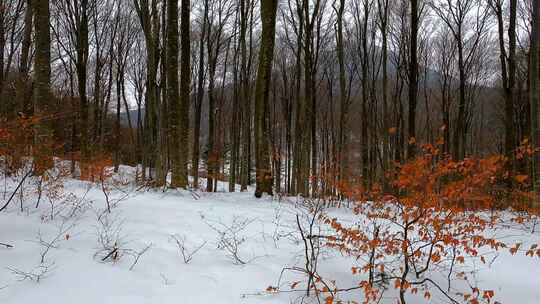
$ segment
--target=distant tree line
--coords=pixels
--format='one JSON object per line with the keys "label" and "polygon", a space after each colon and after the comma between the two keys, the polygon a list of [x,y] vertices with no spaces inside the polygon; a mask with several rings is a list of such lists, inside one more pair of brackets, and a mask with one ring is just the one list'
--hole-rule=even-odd
{"label": "distant tree line", "polygon": [[62,144],[51,146],[51,152],[85,162],[102,153],[111,153],[116,169],[120,163],[142,164],[141,180],[165,187],[167,174],[171,172],[171,187],[199,187],[200,177],[207,177],[206,191],[217,191],[217,181],[228,182],[230,192],[256,184],[256,196],[276,191],[293,195],[338,194],[340,183],[386,184],[385,171],[415,156],[421,143],[440,143],[444,154],[458,161],[472,155],[505,154],[509,160],[507,170],[511,173],[529,174],[540,190],[540,152],[530,159],[515,156],[520,146],[527,144],[540,148],[540,56],[539,1],[531,0],[289,0],[285,1],[269,0],[128,0],[0,0],[0,111],[3,124],[18,117],[46,116],[36,129],[35,141],[50,139]]}

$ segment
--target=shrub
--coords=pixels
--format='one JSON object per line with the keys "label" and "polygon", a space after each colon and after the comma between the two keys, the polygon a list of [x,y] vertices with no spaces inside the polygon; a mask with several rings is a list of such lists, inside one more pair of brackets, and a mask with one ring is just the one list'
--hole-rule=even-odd
{"label": "shrub", "polygon": [[[381,186],[376,184],[366,190],[362,188],[346,192],[353,194],[355,224],[343,224],[338,219],[326,216],[324,220],[336,233],[328,238],[327,245],[359,261],[358,266],[351,269],[352,274],[358,278],[358,285],[345,290],[361,289],[364,294],[365,303],[377,302],[387,288],[395,288],[400,304],[405,304],[407,294],[421,294],[428,300],[436,292],[451,303],[465,302],[470,303],[491,302],[494,296],[493,290],[483,290],[473,282],[470,273],[476,270],[472,265],[473,260],[486,264],[493,253],[507,247],[513,255],[522,248],[521,244],[514,245],[503,242],[493,228],[505,221],[523,220],[523,214],[534,215],[530,202],[534,197],[525,191],[527,178],[522,176],[511,176],[506,170],[506,159],[500,155],[483,158],[470,158],[457,162],[442,156],[435,147],[426,146],[422,155],[402,165],[398,166],[388,175],[391,192],[383,192]],[[532,243],[525,254],[540,257],[540,250]],[[327,301],[332,304],[333,296],[328,296]],[[514,187],[508,187],[509,181],[513,181]],[[341,290],[336,288],[332,294]]]}

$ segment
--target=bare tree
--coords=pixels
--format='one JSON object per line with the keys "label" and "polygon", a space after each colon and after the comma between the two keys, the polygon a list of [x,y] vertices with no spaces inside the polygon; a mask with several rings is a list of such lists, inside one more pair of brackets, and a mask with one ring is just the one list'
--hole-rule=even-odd
{"label": "bare tree", "polygon": [[181,187],[187,187],[188,183],[188,174],[189,130],[189,114],[191,83],[191,68],[190,66],[191,50],[190,10],[191,8],[189,0],[182,0],[181,5],[181,47],[180,92],[180,120],[179,143],[180,145],[178,153],[180,154],[179,161],[179,172],[180,178],[179,183]]}
{"label": "bare tree", "polygon": [[[531,131],[533,144],[536,149],[540,146],[540,66],[540,1],[534,1],[533,16],[533,25],[532,29],[530,53],[529,70],[529,96],[531,107],[531,121],[532,129]],[[533,177],[534,189],[536,193],[540,193],[540,153],[536,151],[533,158]]]}
{"label": "bare tree", "polygon": [[459,160],[464,158],[466,154],[466,120],[468,115],[467,110],[467,105],[468,69],[470,68],[479,44],[486,33],[486,28],[489,15],[489,9],[485,7],[476,8],[477,0],[472,0],[460,1],[446,0],[445,6],[441,7],[434,5],[431,6],[439,18],[449,29],[456,43],[458,59],[459,86],[458,115],[456,119],[456,126],[454,134],[454,141],[452,155],[455,159]]}
{"label": "bare tree", "polygon": [[272,181],[270,165],[270,154],[268,140],[268,120],[265,113],[269,97],[270,85],[270,80],[273,63],[275,39],[275,30],[278,0],[261,0],[261,15],[263,28],[259,56],[259,62],[255,93],[255,137],[257,188],[256,186],[255,197],[261,197],[262,193],[272,194]]}
{"label": "bare tree", "polygon": [[198,61],[197,91],[196,95],[194,109],[193,145],[192,154],[192,165],[193,187],[197,189],[199,182],[199,172],[200,150],[200,134],[201,124],[202,106],[204,95],[204,81],[206,76],[205,59],[204,48],[207,34],[208,4],[208,0],[204,1],[203,15],[201,19],[202,24],[201,24],[199,44],[198,55]]}
{"label": "bare tree", "polygon": [[165,181],[163,156],[159,148],[158,128],[159,124],[158,120],[159,100],[159,96],[157,80],[157,76],[159,61],[159,35],[160,29],[158,5],[159,0],[133,0],[134,4],[145,39],[147,67],[145,104],[145,119],[143,135],[143,140],[147,143],[143,152],[142,162],[143,168],[143,180],[146,175],[146,168],[153,165],[153,159],[159,162],[154,166],[158,169],[156,183],[158,185],[164,185]]}

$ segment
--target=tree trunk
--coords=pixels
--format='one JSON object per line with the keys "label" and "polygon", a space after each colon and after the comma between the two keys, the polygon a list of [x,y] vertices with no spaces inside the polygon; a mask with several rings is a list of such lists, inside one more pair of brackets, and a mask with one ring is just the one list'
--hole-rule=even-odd
{"label": "tree trunk", "polygon": [[191,67],[190,59],[191,55],[190,50],[190,0],[181,0],[181,52],[180,97],[180,113],[179,148],[179,178],[179,185],[184,188],[188,186],[188,161],[189,129],[189,114],[190,100],[191,78]]}
{"label": "tree trunk", "polygon": [[32,43],[32,29],[33,21],[32,0],[26,0],[26,4],[24,22],[23,33],[23,37],[21,45],[21,53],[19,71],[20,75],[19,80],[18,90],[23,101],[23,113],[28,116],[33,115],[33,110],[32,101],[30,97],[27,92],[28,90],[28,72],[30,68],[30,50]]}
{"label": "tree trunk", "polygon": [[76,66],[78,85],[78,90],[80,101],[80,133],[81,155],[81,160],[86,160],[89,156],[88,119],[88,104],[86,83],[87,81],[87,63],[89,54],[88,39],[88,0],[81,0],[80,23],[77,28],[77,40],[76,45],[77,59]]}
{"label": "tree trunk", "polygon": [[[529,96],[531,107],[531,131],[533,147],[537,149],[540,147],[540,1],[534,1],[533,16],[533,29],[531,37],[529,67]],[[533,159],[533,179],[534,189],[537,194],[540,194],[540,152],[536,149]]]}
{"label": "tree trunk", "polygon": [[169,120],[171,151],[171,160],[172,174],[171,185],[173,188],[184,187],[186,186],[182,175],[180,147],[180,113],[181,109],[179,97],[178,78],[178,46],[179,42],[178,23],[178,1],[167,1],[167,35],[166,39],[167,55],[166,62],[167,84],[167,103],[169,107],[170,122]]}
{"label": "tree trunk", "polygon": [[240,82],[241,86],[240,91],[242,118],[241,122],[242,126],[241,134],[242,150],[240,169],[240,176],[241,190],[246,192],[250,177],[249,178],[251,135],[251,102],[249,86],[250,79],[249,74],[247,46],[247,32],[249,8],[250,0],[240,0],[240,30],[239,37],[241,62],[240,63]]}
{"label": "tree trunk", "polygon": [[35,104],[38,109],[46,104],[49,97],[50,89],[50,75],[51,71],[50,62],[50,33],[49,20],[50,16],[49,5],[49,0],[43,0],[41,1],[37,1],[34,5],[35,17],[35,45],[36,51],[34,64],[35,68]]}
{"label": "tree trunk", "polygon": [[514,164],[514,156],[516,145],[514,119],[514,94],[516,94],[515,86],[516,82],[517,63],[516,60],[516,51],[517,35],[516,30],[517,8],[517,0],[510,0],[510,16],[508,32],[509,43],[508,66],[508,87],[506,88],[505,109],[505,153],[509,160],[509,165],[508,169],[512,171]]}
{"label": "tree trunk", "polygon": [[[208,103],[208,121],[207,162],[207,183],[206,188],[207,192],[213,192],[214,188],[214,184],[216,176],[216,165],[218,162],[218,156],[215,150],[215,91],[214,93],[215,85],[216,59],[213,54],[214,50],[212,48],[210,43],[208,43],[209,69]],[[208,42],[209,40],[210,33],[208,36]]]}
{"label": "tree trunk", "polygon": [[[50,97],[51,58],[50,41],[50,27],[49,23],[50,17],[49,0],[41,0],[35,2],[34,10],[36,18],[35,23],[35,57],[34,65],[35,73],[34,96],[34,105],[38,113],[45,111]],[[37,127],[37,141],[38,145],[43,143],[46,144],[50,134],[46,123],[40,123]],[[40,152],[48,157],[43,164],[37,168],[37,175],[41,174],[44,169],[52,165],[52,151],[45,151],[49,148],[47,144],[46,147],[39,147],[45,150]]]}
{"label": "tree trunk", "polygon": [[346,84],[347,80],[346,77],[344,53],[343,32],[343,18],[345,7],[345,0],[340,0],[338,9],[337,10],[337,26],[336,31],[337,53],[339,68],[340,103],[339,132],[338,143],[337,160],[339,163],[337,175],[338,175],[337,180],[339,182],[343,181],[346,177],[346,154],[347,136],[348,108],[348,102]]}
{"label": "tree trunk", "polygon": [[[453,156],[454,160],[458,161],[463,159],[465,155],[464,154],[465,144],[463,140],[463,135],[465,131],[465,118],[466,96],[465,98],[466,81],[464,55],[462,39],[458,38],[457,40],[458,48],[458,58],[459,80],[459,91],[458,110],[458,114],[456,123],[456,127],[454,135]],[[461,33],[457,35],[461,38]]]}
{"label": "tree trunk", "polygon": [[2,93],[4,84],[4,72],[5,68],[4,55],[6,43],[5,35],[6,19],[6,15],[7,11],[3,6],[5,5],[3,1],[0,1],[0,94]]}
{"label": "tree trunk", "polygon": [[411,23],[410,46],[409,71],[409,85],[408,126],[408,141],[407,158],[414,158],[416,154],[416,111],[418,95],[418,33],[419,23],[418,0],[410,0],[411,4]]}
{"label": "tree trunk", "polygon": [[206,32],[206,23],[208,11],[206,6],[204,14],[200,41],[199,48],[199,55],[197,93],[195,105],[193,140],[192,163],[192,173],[194,180],[193,187],[198,189],[199,181],[199,171],[200,149],[200,131],[202,110],[202,106],[204,95],[204,80],[205,74],[204,51],[204,44]]}
{"label": "tree trunk", "polygon": [[383,0],[383,3],[379,2],[380,16],[380,27],[382,43],[382,88],[383,92],[382,109],[382,132],[383,136],[382,171],[383,186],[386,190],[388,186],[386,178],[386,173],[389,168],[389,144],[388,103],[388,36],[388,0]]}
{"label": "tree trunk", "polygon": [[278,0],[261,0],[261,8],[262,30],[261,45],[259,53],[259,61],[256,84],[255,97],[255,139],[256,161],[256,187],[255,196],[260,198],[263,193],[272,194],[272,180],[270,164],[270,157],[267,118],[268,113],[265,110],[265,106],[268,102],[275,40],[275,29]]}

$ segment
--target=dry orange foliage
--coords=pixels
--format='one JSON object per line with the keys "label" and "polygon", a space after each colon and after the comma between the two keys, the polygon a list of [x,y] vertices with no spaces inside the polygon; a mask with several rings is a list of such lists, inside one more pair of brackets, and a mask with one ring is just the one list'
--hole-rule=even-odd
{"label": "dry orange foliage", "polygon": [[[402,165],[396,165],[394,170],[388,174],[392,191],[384,192],[378,183],[367,189],[363,187],[340,189],[356,202],[352,210],[357,220],[354,225],[341,223],[337,218],[325,217],[324,221],[336,234],[328,238],[327,245],[364,263],[351,269],[351,274],[359,278],[358,286],[346,290],[361,289],[366,303],[377,302],[385,288],[394,288],[398,295],[398,303],[405,304],[407,294],[422,294],[428,303],[434,293],[453,303],[491,303],[495,295],[493,290],[482,290],[471,280],[468,266],[474,260],[485,264],[492,253],[504,249],[512,254],[523,253],[530,257],[540,256],[540,248],[536,243],[523,250],[523,244],[509,244],[490,231],[506,222],[522,223],[538,214],[538,198],[527,190],[528,176],[509,174],[506,170],[506,158],[498,155],[482,158],[468,158],[462,161],[455,161],[440,154],[439,148],[426,144],[422,155]],[[512,180],[513,187],[507,187]]]}
{"label": "dry orange foliage", "polygon": [[40,173],[52,166],[53,161],[53,151],[59,148],[59,144],[55,142],[53,136],[45,135],[38,131],[40,123],[46,121],[47,117],[43,115],[35,115],[29,117],[22,115],[15,119],[0,121],[0,154],[4,157],[7,173],[15,172],[26,164],[25,157],[33,157],[33,168],[35,172]]}
{"label": "dry orange foliage", "polygon": [[93,182],[106,180],[112,173],[107,170],[113,167],[113,161],[111,156],[107,154],[99,154],[91,157],[85,160],[80,162],[80,169],[81,173],[79,179]]}

